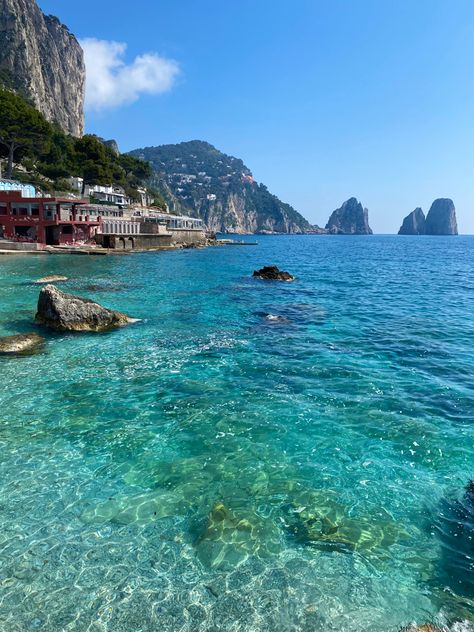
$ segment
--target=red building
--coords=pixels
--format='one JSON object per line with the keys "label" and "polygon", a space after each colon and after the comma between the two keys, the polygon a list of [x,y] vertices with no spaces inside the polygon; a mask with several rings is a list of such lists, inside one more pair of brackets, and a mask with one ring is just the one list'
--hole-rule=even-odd
{"label": "red building", "polygon": [[91,217],[80,210],[82,206],[90,202],[86,200],[72,200],[68,198],[56,197],[40,197],[28,198],[22,197],[21,191],[0,191],[0,238],[51,245],[65,245],[88,241],[93,239],[101,223],[101,218],[96,216]]}

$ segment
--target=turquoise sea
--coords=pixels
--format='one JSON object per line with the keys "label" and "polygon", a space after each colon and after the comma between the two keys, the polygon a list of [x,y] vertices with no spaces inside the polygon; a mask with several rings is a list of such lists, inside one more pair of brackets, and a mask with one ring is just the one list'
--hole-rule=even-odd
{"label": "turquoise sea", "polygon": [[[47,274],[65,274],[71,279],[60,287],[140,318],[141,322],[109,334],[48,334],[43,354],[0,359],[0,630],[9,631],[147,632],[152,631],[394,632],[411,623],[464,621],[451,629],[471,630],[474,618],[473,541],[474,494],[464,491],[474,474],[474,237],[258,237],[258,247],[228,247],[110,257],[66,256],[0,258],[0,336],[34,329],[33,320],[39,288],[31,281]],[[273,283],[252,279],[253,269],[271,263],[298,276],[294,283]]]}

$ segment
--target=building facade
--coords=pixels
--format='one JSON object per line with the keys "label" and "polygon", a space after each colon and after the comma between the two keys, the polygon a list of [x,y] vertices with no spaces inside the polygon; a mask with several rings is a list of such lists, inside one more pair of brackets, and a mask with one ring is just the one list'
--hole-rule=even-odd
{"label": "building facade", "polygon": [[12,180],[0,178],[0,192],[11,191],[19,191],[23,197],[36,197],[36,191],[35,187],[31,184],[27,184]]}
{"label": "building facade", "polygon": [[57,197],[23,197],[20,190],[0,192],[0,238],[15,241],[35,243],[50,245],[72,245],[78,243],[86,243],[94,239],[101,222],[101,218],[88,216],[82,207],[89,201]]}

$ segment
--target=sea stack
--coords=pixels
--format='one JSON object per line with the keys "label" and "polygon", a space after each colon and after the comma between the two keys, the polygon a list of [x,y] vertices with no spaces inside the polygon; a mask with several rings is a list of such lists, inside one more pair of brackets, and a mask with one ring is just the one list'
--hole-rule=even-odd
{"label": "sea stack", "polygon": [[350,235],[369,235],[374,233],[369,225],[368,218],[368,211],[354,196],[348,200],[339,208],[332,213],[326,226],[326,230],[331,234]]}
{"label": "sea stack", "polygon": [[426,234],[426,219],[422,209],[418,207],[413,211],[404,219],[401,227],[398,233],[400,235],[422,235]]}
{"label": "sea stack", "polygon": [[434,201],[430,209],[426,218],[426,235],[457,235],[458,231],[455,207],[453,201],[447,198],[441,198]]}

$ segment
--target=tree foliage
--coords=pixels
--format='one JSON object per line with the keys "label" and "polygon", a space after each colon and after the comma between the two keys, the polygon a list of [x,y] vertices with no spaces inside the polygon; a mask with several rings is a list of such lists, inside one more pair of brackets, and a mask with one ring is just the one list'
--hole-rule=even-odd
{"label": "tree foliage", "polygon": [[28,173],[17,171],[15,175],[24,180],[37,183],[44,189],[51,190],[65,187],[68,178],[72,176],[84,178],[84,185],[119,185],[128,190],[135,191],[142,186],[151,175],[151,166],[146,162],[130,155],[118,154],[95,135],[86,135],[81,138],[75,138],[65,133],[56,125],[50,123],[31,105],[22,97],[9,90],[0,88],[0,157],[7,158],[6,177],[11,178],[15,165],[21,165]]}
{"label": "tree foliage", "polygon": [[43,150],[49,139],[51,127],[42,114],[21,97],[12,92],[5,89],[0,89],[0,144],[7,159],[6,177],[11,178],[15,161],[19,160],[25,156],[33,156]]}

